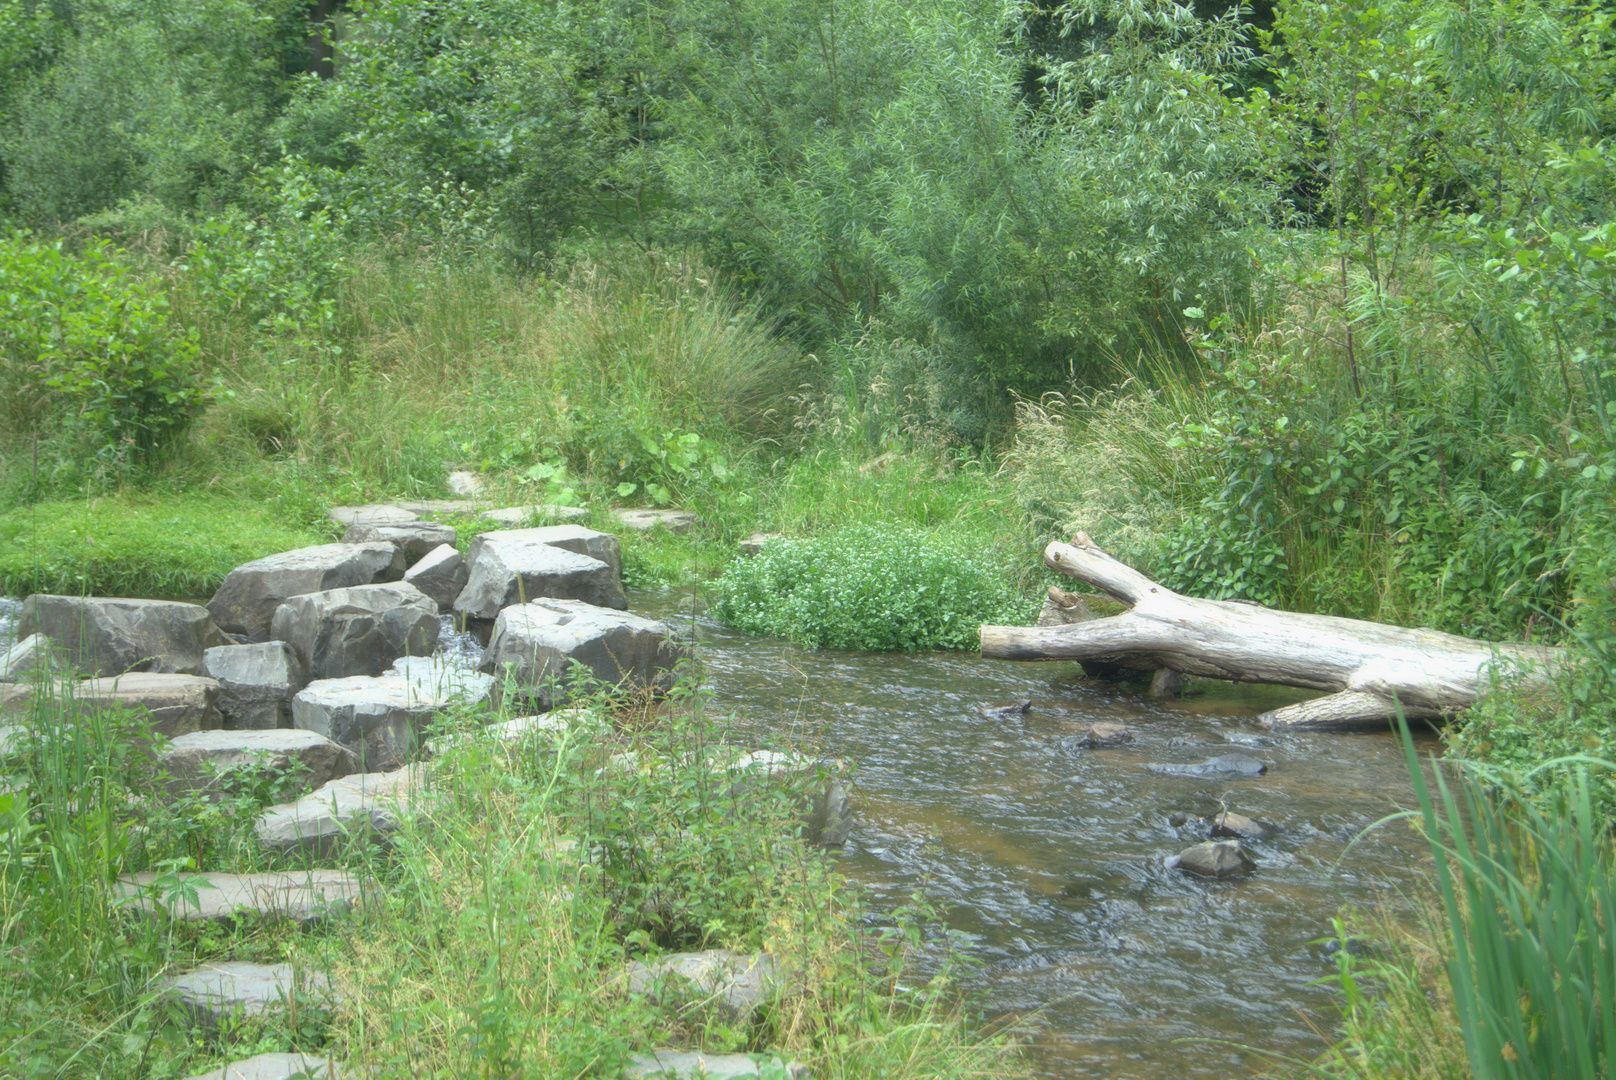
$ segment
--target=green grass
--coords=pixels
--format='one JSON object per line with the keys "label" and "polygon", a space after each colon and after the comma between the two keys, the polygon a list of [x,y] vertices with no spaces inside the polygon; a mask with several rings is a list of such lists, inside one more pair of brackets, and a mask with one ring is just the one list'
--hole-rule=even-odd
{"label": "green grass", "polygon": [[55,501],[11,508],[0,519],[0,593],[19,596],[37,592],[191,599],[209,596],[236,565],[277,552],[328,541],[329,535],[286,519],[275,504],[195,493],[151,495],[117,495],[70,501]]}

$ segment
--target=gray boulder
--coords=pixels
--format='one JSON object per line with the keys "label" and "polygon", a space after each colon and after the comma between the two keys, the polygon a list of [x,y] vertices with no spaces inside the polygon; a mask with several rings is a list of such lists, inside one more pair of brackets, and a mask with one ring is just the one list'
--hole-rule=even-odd
{"label": "gray boulder", "polygon": [[412,658],[399,662],[405,666],[378,677],[354,677],[313,682],[293,699],[293,724],[298,728],[319,733],[352,750],[363,768],[375,771],[400,768],[420,747],[433,718],[454,703],[473,707],[493,698],[495,678],[434,662],[429,658]]}
{"label": "gray boulder", "polygon": [[187,1080],[338,1080],[356,1075],[327,1057],[295,1053],[267,1053],[232,1062],[220,1068],[187,1078]]}
{"label": "gray boulder", "polygon": [[142,710],[149,715],[152,730],[168,738],[219,728],[223,722],[216,705],[220,686],[214,680],[194,675],[154,673],[131,673],[120,676],[94,679],[61,686],[57,697],[70,700],[72,710],[80,712],[93,708],[116,708]]}
{"label": "gray boulder", "polygon": [[395,505],[424,519],[432,519],[451,516],[473,516],[490,505],[486,502],[469,500],[426,500],[422,501],[399,501]]}
{"label": "gray boulder", "polygon": [[654,994],[688,1001],[694,1004],[715,1006],[731,1020],[745,1023],[764,1004],[785,988],[786,982],[773,958],[767,954],[749,954],[726,950],[707,950],[698,952],[671,954],[653,963],[631,962],[625,969],[629,992],[636,995]]}
{"label": "gray boulder", "polygon": [[286,728],[291,726],[291,698],[309,682],[305,666],[291,646],[282,640],[254,644],[221,646],[205,650],[201,672],[220,684],[219,707],[226,728],[245,730]]}
{"label": "gray boulder", "polygon": [[197,605],[155,600],[90,598],[38,594],[27,597],[20,611],[17,632],[19,639],[42,634],[60,647],[66,662],[81,673],[99,677],[137,671],[195,675],[199,671],[204,650],[227,642],[206,609]]}
{"label": "gray boulder", "polygon": [[469,570],[466,560],[455,547],[446,543],[425,554],[405,572],[403,580],[419,589],[436,603],[440,611],[449,611],[467,583]]}
{"label": "gray boulder", "polygon": [[495,619],[503,609],[543,598],[578,600],[604,608],[626,609],[627,605],[618,575],[607,562],[542,543],[522,542],[483,542],[468,559],[469,568],[468,582],[453,606],[454,612],[468,618]]}
{"label": "gray boulder", "polygon": [[533,528],[498,530],[480,534],[472,538],[466,558],[474,561],[483,548],[490,544],[540,544],[558,548],[605,562],[620,579],[622,566],[619,540],[616,536],[573,524],[560,524]]}
{"label": "gray boulder", "polygon": [[625,1080],[741,1080],[766,1077],[772,1080],[811,1080],[811,1073],[807,1066],[772,1055],[714,1054],[660,1048],[649,1055],[633,1055],[624,1073]]}
{"label": "gray boulder", "polygon": [[35,672],[45,669],[50,663],[50,641],[45,635],[36,633],[21,639],[9,648],[0,653],[0,682],[21,682]]}
{"label": "gray boulder", "polygon": [[666,528],[676,534],[686,534],[699,520],[694,513],[675,509],[613,509],[611,513],[612,518],[623,527],[640,532],[647,532],[659,526]]}
{"label": "gray boulder", "polygon": [[280,553],[234,568],[206,606],[220,628],[258,642],[268,638],[274,613],[288,597],[400,579],[407,565],[402,552],[392,543],[375,542],[362,544],[327,544]]}
{"label": "gray boulder", "polygon": [[257,766],[283,775],[298,773],[300,790],[307,791],[358,770],[359,761],[351,751],[314,731],[305,730],[217,730],[192,733],[173,738],[157,759],[169,776],[168,787],[173,793],[228,791],[233,785],[232,774]]}
{"label": "gray boulder", "polygon": [[1230,754],[1191,764],[1151,764],[1147,766],[1150,771],[1169,776],[1214,778],[1219,777],[1254,777],[1266,773],[1269,765],[1245,754]]}
{"label": "gray boulder", "polygon": [[421,765],[389,772],[357,773],[332,781],[294,802],[268,807],[255,824],[255,835],[264,846],[279,853],[297,850],[323,857],[335,853],[346,842],[372,842],[385,845],[412,804],[420,799],[429,775]]}
{"label": "gray boulder", "polygon": [[217,873],[185,874],[176,879],[150,871],[120,876],[112,886],[115,904],[149,915],[159,912],[179,921],[230,921],[243,912],[253,912],[266,919],[287,919],[307,926],[360,905],[370,883],[341,869],[305,869],[301,870],[243,874]]}
{"label": "gray boulder", "polygon": [[392,543],[403,552],[407,563],[413,563],[441,544],[456,544],[457,534],[453,527],[435,522],[416,521],[404,523],[379,525],[359,524],[349,526],[343,537],[343,543],[351,544],[381,542]]}
{"label": "gray boulder", "polygon": [[291,645],[313,679],[333,679],[359,675],[376,676],[404,655],[426,656],[435,649],[441,627],[436,604],[412,584],[394,582],[337,589],[289,597],[276,611],[270,628],[274,637]]}
{"label": "gray boulder", "polygon": [[1225,810],[1214,817],[1209,834],[1214,838],[1228,838],[1252,840],[1262,840],[1268,836],[1267,828],[1248,816]]}
{"label": "gray boulder", "polygon": [[603,683],[628,689],[667,690],[673,683],[672,665],[687,653],[684,647],[673,641],[668,625],[624,612],[606,610],[580,601],[546,599],[507,608],[500,611],[480,670],[505,675],[523,688],[524,695],[549,707],[566,697],[563,685],[575,661]]}
{"label": "gray boulder", "polygon": [[342,506],[329,508],[326,513],[329,519],[344,526],[363,525],[379,525],[408,523],[418,519],[418,515],[397,505],[385,504],[365,504],[357,506]]}
{"label": "gray boulder", "polygon": [[157,986],[165,995],[180,1004],[198,1026],[212,1033],[235,1020],[261,1018],[287,1009],[295,998],[299,1012],[327,1011],[337,1002],[337,995],[328,977],[322,974],[297,970],[290,964],[266,965],[241,961],[221,961],[204,965],[200,968],[160,980]]}
{"label": "gray boulder", "polygon": [[1079,740],[1078,746],[1089,748],[1111,747],[1131,743],[1135,740],[1132,732],[1125,724],[1110,722],[1093,723],[1083,738]]}
{"label": "gray boulder", "polygon": [[1168,859],[1167,865],[1201,877],[1223,878],[1245,874],[1256,868],[1256,863],[1237,840],[1224,840],[1197,844]]}

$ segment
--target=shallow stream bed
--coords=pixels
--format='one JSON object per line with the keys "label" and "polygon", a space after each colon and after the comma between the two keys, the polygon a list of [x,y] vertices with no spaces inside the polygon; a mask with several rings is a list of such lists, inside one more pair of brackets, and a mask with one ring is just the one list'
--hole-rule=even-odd
{"label": "shallow stream bed", "polygon": [[[810,650],[735,633],[704,618],[688,619],[689,597],[665,593],[630,596],[634,611],[694,623],[713,707],[761,740],[800,742],[854,764],[859,817],[841,865],[890,910],[924,887],[978,962],[972,978],[989,1018],[1011,1013],[1030,1029],[1037,1070],[1049,1077],[1169,1078],[1258,1074],[1266,1063],[1221,1041],[1310,1058],[1334,1024],[1332,990],[1314,983],[1334,970],[1319,943],[1344,904],[1405,914],[1422,860],[1420,842],[1403,825],[1384,826],[1346,850],[1367,825],[1413,801],[1399,745],[1389,733],[1267,735],[1250,718],[1299,694],[1202,682],[1205,693],[1181,700],[1151,701],[1141,690],[1084,679],[1076,665],[991,662],[966,653],[872,654]],[[1210,817],[1222,805],[1276,827],[1271,839],[1251,846],[1259,865],[1249,878],[1210,883],[1164,868],[1162,859],[1205,837],[1207,824],[1171,825],[1175,812]],[[1157,775],[1148,763],[1192,763],[1231,753],[1247,753],[1272,766],[1262,776],[1224,780]],[[1091,723],[1127,723],[1137,741],[1119,748],[1087,749],[1075,745]],[[1024,717],[985,716],[977,706],[1027,698],[1033,703]]]}

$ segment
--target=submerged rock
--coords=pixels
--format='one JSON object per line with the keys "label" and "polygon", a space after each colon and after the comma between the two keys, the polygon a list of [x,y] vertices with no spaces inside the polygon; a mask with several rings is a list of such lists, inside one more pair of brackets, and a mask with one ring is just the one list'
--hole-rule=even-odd
{"label": "submerged rock", "polygon": [[1265,774],[1270,765],[1247,755],[1231,754],[1212,758],[1202,762],[1190,764],[1152,764],[1145,766],[1151,771],[1162,775],[1188,777],[1251,777]]}
{"label": "submerged rock", "polygon": [[329,544],[297,549],[250,562],[232,570],[206,607],[220,628],[230,633],[242,635],[253,642],[268,639],[272,620],[278,607],[289,597],[400,579],[407,565],[402,552],[391,543],[375,542],[362,544]]}
{"label": "submerged rock", "polygon": [[60,648],[67,663],[83,675],[108,676],[134,671],[195,675],[200,670],[204,649],[228,643],[206,608],[198,605],[157,600],[78,597],[38,594],[27,597],[20,610],[17,628],[19,639],[41,633]]}
{"label": "submerged rock", "polygon": [[226,728],[245,730],[286,728],[291,726],[291,698],[309,682],[305,666],[291,646],[282,640],[252,644],[219,646],[205,650],[201,673],[216,680],[220,687],[218,705]]}
{"label": "submerged rock", "polygon": [[272,624],[273,636],[291,645],[313,679],[336,679],[358,675],[377,676],[402,656],[427,656],[435,649],[441,628],[436,604],[418,589],[404,581],[331,590],[291,597],[277,609]]}
{"label": "submerged rock", "polygon": [[1247,874],[1256,867],[1256,863],[1237,840],[1225,840],[1204,842],[1193,846],[1167,860],[1167,865],[1201,877],[1222,878]]}
{"label": "submerged rock", "polygon": [[982,716],[995,719],[1016,719],[1026,715],[1032,707],[1032,701],[1030,697],[1010,702],[1003,702],[990,704],[980,703],[973,706],[973,710]]}

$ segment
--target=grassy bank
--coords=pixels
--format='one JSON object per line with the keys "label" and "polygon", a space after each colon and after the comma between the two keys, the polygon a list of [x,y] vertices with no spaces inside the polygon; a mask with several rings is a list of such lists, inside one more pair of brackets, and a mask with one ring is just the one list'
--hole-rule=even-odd
{"label": "grassy bank", "polygon": [[[467,737],[442,758],[385,852],[356,841],[326,861],[368,876],[367,902],[310,930],[244,916],[224,928],[150,918],[114,906],[109,885],[119,872],[159,870],[154,899],[184,903],[183,871],[302,868],[307,857],[270,856],[251,836],[256,809],[293,793],[293,782],[248,770],[222,799],[161,797],[150,757],[130,750],[143,721],[107,712],[67,720],[57,704],[41,700],[28,719],[35,738],[8,751],[3,763],[13,792],[0,799],[0,1070],[15,1077],[178,1077],[218,1064],[224,1047],[189,1035],[183,1015],[158,995],[151,980],[214,959],[282,962],[329,973],[346,1004],[327,1017],[306,1000],[292,1017],[239,1024],[229,1035],[233,1055],[294,1049],[330,1053],[373,1076],[613,1076],[629,1054],[664,1045],[783,1054],[833,1078],[1014,1076],[1019,1067],[1005,1045],[977,1037],[946,973],[920,984],[905,960],[925,926],[919,910],[872,930],[858,893],[818,850],[793,840],[803,798],[822,780],[817,772],[737,783],[723,772],[724,731],[706,718],[701,697],[680,693],[678,709],[612,711],[598,698],[566,734],[508,747],[476,733],[505,714],[446,717],[443,726]],[[691,947],[767,951],[790,973],[789,985],[744,1023],[679,995],[631,996],[622,977],[625,962]],[[609,757],[634,750],[638,765],[607,767]]]}

